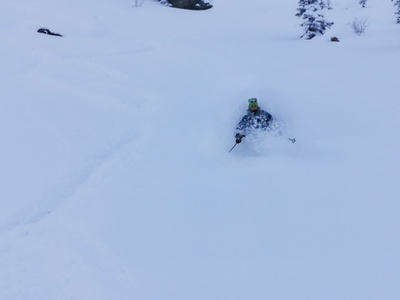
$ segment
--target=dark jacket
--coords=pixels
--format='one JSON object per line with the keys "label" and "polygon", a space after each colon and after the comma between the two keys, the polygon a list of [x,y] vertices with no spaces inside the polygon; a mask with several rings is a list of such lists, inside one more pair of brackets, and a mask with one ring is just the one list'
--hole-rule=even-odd
{"label": "dark jacket", "polygon": [[254,112],[249,109],[247,111],[247,115],[243,116],[241,120],[238,124],[236,130],[236,135],[246,135],[248,134],[255,129],[257,129],[266,130],[271,123],[273,119],[272,115],[268,113],[269,112],[262,110],[260,107]]}

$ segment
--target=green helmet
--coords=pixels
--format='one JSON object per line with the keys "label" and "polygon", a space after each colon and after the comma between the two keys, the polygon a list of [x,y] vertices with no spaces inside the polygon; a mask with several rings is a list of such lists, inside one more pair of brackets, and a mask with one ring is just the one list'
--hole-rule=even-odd
{"label": "green helmet", "polygon": [[257,98],[251,98],[248,100],[248,104],[249,108],[252,107],[258,107],[258,102]]}

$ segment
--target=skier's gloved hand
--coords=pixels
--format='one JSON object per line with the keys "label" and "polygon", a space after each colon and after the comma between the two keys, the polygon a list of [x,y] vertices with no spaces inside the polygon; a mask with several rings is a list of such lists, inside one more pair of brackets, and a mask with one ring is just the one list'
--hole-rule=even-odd
{"label": "skier's gloved hand", "polygon": [[246,136],[240,134],[236,134],[235,139],[236,137],[236,143],[241,143],[242,138]]}

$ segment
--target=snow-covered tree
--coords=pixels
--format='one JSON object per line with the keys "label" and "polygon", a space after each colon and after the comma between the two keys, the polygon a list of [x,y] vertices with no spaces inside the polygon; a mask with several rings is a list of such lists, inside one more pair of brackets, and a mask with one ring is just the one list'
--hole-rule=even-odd
{"label": "snow-covered tree", "polygon": [[394,5],[396,9],[395,15],[396,14],[397,16],[397,23],[399,23],[400,25],[400,0],[392,0],[393,3],[394,1]]}
{"label": "snow-covered tree", "polygon": [[328,7],[324,0],[299,0],[299,7],[297,8],[297,12],[296,16],[301,17],[304,21],[300,26],[304,27],[305,33],[300,38],[311,39],[318,35],[323,35],[326,29],[331,27],[335,23],[326,21],[323,14],[321,12],[324,8],[328,8]]}
{"label": "snow-covered tree", "polygon": [[331,0],[326,0],[326,5],[329,10],[332,9],[331,4]]}

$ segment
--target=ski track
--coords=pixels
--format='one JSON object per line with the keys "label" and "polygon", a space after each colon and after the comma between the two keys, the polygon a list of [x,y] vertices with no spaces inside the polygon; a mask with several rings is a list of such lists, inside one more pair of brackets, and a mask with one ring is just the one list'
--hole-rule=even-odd
{"label": "ski track", "polygon": [[0,228],[0,232],[11,231],[21,226],[29,225],[40,222],[44,218],[55,211],[61,204],[80,190],[84,188],[86,183],[90,181],[91,178],[99,174],[104,166],[105,166],[123,149],[133,142],[133,140],[129,139],[113,144],[108,148],[98,153],[91,158],[87,160],[86,165],[74,171],[75,175],[70,175],[68,179],[65,180],[65,183],[52,187],[46,192],[44,196],[39,199],[30,201],[31,207],[25,211],[20,211],[20,218],[16,217],[14,222],[10,222],[7,224],[3,224]]}

